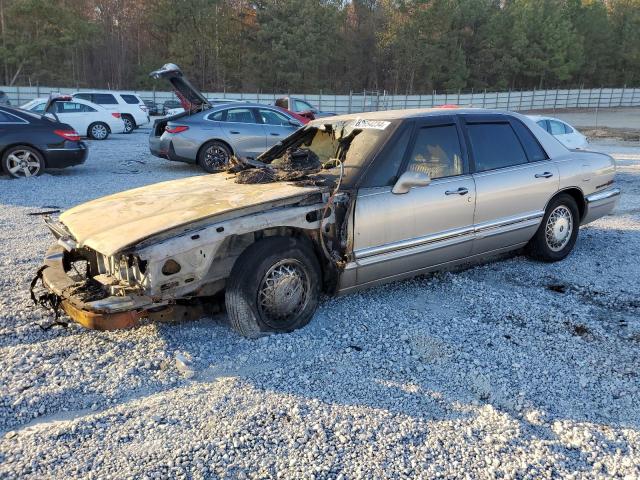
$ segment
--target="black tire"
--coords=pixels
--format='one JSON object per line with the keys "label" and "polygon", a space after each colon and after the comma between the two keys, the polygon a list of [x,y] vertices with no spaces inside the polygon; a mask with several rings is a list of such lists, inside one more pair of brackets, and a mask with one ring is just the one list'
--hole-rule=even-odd
{"label": "black tire", "polygon": [[17,145],[6,150],[2,156],[1,163],[1,167],[3,172],[13,178],[20,178],[34,176],[39,176],[44,170],[46,166],[43,155],[37,150],[29,146],[23,145]]}
{"label": "black tire", "polygon": [[[225,294],[225,303],[231,327],[245,337],[254,338],[273,332],[289,332],[304,326],[312,319],[319,301],[321,285],[321,272],[319,263],[309,242],[289,237],[271,237],[259,241],[248,247],[235,263],[227,283]],[[269,293],[283,301],[281,302],[269,301]],[[302,289],[300,295],[295,294]],[[298,286],[297,290],[291,288]]]}
{"label": "black tire", "polygon": [[229,147],[225,143],[218,141],[209,141],[202,146],[199,151],[197,161],[201,168],[210,173],[218,173],[224,171],[229,167],[229,163],[233,153]]}
{"label": "black tire", "polygon": [[[551,200],[547,207],[546,211],[538,230],[527,246],[527,252],[529,256],[537,260],[548,262],[554,262],[564,259],[572,250],[576,242],[580,223],[579,211],[574,198],[567,194],[560,194]],[[570,228],[570,233],[566,231]]]}
{"label": "black tire", "polygon": [[106,140],[109,136],[110,130],[107,124],[102,122],[95,122],[90,124],[87,130],[87,136],[92,139],[97,140]]}
{"label": "black tire", "polygon": [[122,119],[125,124],[125,128],[124,132],[125,134],[129,134],[133,132],[133,130],[137,127],[134,119],[131,115],[125,114],[124,113],[121,117]]}

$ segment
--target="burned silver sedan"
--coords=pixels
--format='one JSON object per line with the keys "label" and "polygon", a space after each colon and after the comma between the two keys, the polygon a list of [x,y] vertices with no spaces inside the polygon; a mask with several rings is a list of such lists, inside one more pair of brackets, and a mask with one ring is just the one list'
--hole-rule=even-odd
{"label": "burned silver sedan", "polygon": [[559,261],[572,251],[580,226],[612,211],[621,192],[614,185],[615,164],[611,157],[596,152],[570,151],[527,117],[512,113],[471,109],[436,109],[391,111],[339,116],[312,122],[255,159],[237,159],[231,171],[151,185],[101,198],[68,210],[47,225],[58,239],[47,254],[41,276],[49,293],[71,318],[86,326],[103,329],[131,326],[143,318],[168,318],[193,308],[202,299],[223,296],[231,326],[244,336],[255,337],[271,332],[285,332],[304,326],[313,318],[321,293],[341,294],[518,249],[541,261]]}

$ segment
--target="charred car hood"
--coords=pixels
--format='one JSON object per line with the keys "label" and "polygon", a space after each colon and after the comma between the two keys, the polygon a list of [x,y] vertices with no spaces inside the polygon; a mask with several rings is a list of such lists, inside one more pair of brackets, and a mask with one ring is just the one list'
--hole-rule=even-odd
{"label": "charred car hood", "polygon": [[237,184],[228,174],[206,175],[159,183],[107,196],[82,204],[63,213],[59,218],[80,247],[86,246],[106,255],[111,255],[126,247],[163,232],[213,217],[235,217],[292,203],[309,195],[322,191],[317,187],[302,187],[285,183],[253,184]]}

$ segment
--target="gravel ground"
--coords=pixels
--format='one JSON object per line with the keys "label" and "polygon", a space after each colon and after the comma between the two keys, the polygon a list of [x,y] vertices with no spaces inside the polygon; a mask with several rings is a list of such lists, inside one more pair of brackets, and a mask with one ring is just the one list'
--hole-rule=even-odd
{"label": "gravel ground", "polygon": [[640,145],[609,142],[596,146],[619,159],[618,181],[625,193],[615,214],[582,228],[574,253],[562,263],[539,264],[519,255],[456,273],[437,274],[324,301],[310,326],[298,332],[250,341],[233,334],[222,315],[180,325],[156,324],[119,332],[93,332],[74,325],[41,329],[52,320],[29,302],[28,285],[52,239],[36,213],[56,207],[64,209],[91,198],[156,181],[201,174],[197,168],[156,159],[148,154],[145,130],[92,144],[88,164],[31,180],[0,179],[0,409],[0,478],[435,478],[638,478],[640,474],[640,281]]}

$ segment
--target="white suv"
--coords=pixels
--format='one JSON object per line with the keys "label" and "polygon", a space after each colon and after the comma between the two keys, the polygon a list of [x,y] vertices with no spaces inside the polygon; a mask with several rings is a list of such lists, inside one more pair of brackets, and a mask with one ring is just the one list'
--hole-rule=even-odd
{"label": "white suv", "polygon": [[72,95],[73,97],[83,99],[102,106],[108,110],[120,113],[125,124],[125,133],[129,133],[140,126],[150,122],[147,106],[144,103],[137,95],[129,93],[111,92],[77,92]]}

